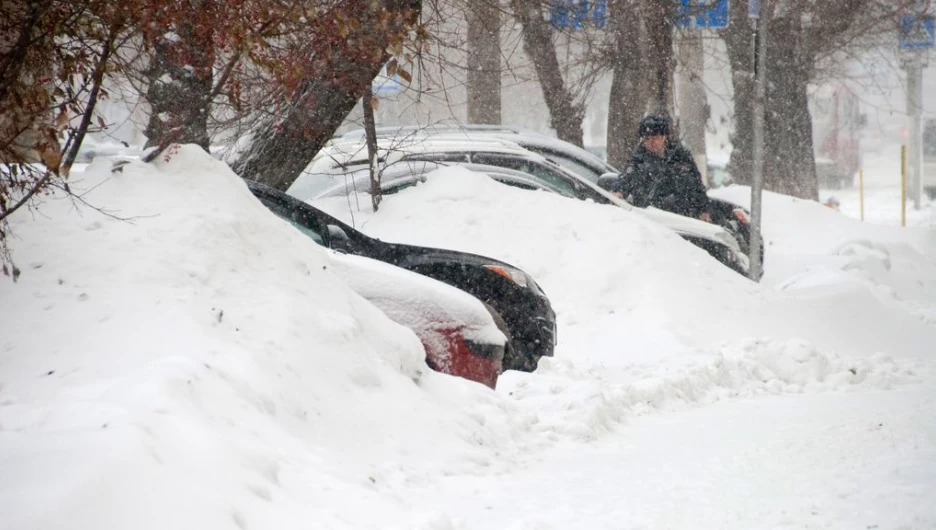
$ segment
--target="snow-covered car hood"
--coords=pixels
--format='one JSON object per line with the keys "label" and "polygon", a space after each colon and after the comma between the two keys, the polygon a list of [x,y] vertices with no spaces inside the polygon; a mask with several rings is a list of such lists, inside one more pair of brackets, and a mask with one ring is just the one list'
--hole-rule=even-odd
{"label": "snow-covered car hood", "polygon": [[621,208],[638,213],[652,220],[673,230],[681,235],[711,240],[727,246],[736,254],[738,258],[746,262],[746,258],[741,250],[737,240],[723,228],[717,225],[700,220],[680,215],[653,207],[639,208],[632,205],[623,199],[619,198],[605,190],[596,184],[581,177],[578,181]]}
{"label": "snow-covered car hood", "polygon": [[507,339],[497,328],[491,315],[479,300],[461,290],[425,276],[370,258],[329,251],[331,271],[342,279],[351,289],[383,311],[390,319],[411,329],[423,338],[426,332],[462,328],[464,338],[481,343],[503,345]]}

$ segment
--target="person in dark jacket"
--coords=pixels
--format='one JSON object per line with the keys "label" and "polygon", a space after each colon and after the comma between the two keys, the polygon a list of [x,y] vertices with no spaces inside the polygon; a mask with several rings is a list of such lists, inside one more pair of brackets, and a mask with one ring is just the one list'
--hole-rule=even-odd
{"label": "person in dark jacket", "polygon": [[639,207],[652,206],[678,214],[711,222],[711,217],[708,208],[709,202],[700,173],[690,152],[676,140],[671,138],[669,120],[664,116],[651,115],[641,119],[639,126],[640,144],[625,171],[611,187],[612,192]]}

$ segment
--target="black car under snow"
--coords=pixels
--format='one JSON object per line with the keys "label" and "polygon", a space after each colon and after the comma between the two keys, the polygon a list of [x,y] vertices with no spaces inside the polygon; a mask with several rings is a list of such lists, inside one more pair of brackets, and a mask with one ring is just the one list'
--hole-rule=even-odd
{"label": "black car under snow", "polygon": [[310,205],[265,185],[246,180],[250,190],[263,204],[280,217],[288,220],[306,233],[314,233],[316,242],[334,250],[376,259],[427,276],[465,291],[485,303],[501,330],[509,338],[503,364],[504,370],[534,371],[541,356],[553,356],[556,338],[555,314],[547,297],[530,275],[512,265],[487,257],[451,250],[385,242],[368,236]]}

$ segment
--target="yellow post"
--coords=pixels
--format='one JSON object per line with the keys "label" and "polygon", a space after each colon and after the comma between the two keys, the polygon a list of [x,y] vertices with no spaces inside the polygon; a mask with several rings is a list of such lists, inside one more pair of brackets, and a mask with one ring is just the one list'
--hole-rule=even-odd
{"label": "yellow post", "polygon": [[901,158],[900,162],[901,176],[901,227],[906,227],[906,152],[907,148],[906,145],[901,145]]}
{"label": "yellow post", "polygon": [[863,168],[859,168],[859,187],[860,209],[860,219],[864,222],[864,205],[863,182]]}

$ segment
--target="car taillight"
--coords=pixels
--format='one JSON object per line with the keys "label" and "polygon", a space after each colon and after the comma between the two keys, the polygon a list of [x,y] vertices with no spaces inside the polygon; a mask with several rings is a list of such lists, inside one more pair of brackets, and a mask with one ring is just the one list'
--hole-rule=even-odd
{"label": "car taillight", "polygon": [[749,219],[745,211],[741,208],[737,208],[733,210],[733,212],[736,218],[742,222],[742,223],[749,224]]}

